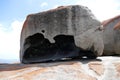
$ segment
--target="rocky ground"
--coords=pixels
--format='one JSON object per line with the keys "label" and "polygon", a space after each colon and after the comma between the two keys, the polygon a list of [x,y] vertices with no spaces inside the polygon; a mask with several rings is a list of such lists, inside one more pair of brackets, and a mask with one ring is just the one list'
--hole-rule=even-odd
{"label": "rocky ground", "polygon": [[108,57],[99,57],[95,60],[89,60],[85,59],[81,60],[71,60],[63,61],[49,62],[45,63],[29,64],[22,64],[18,63],[10,64],[0,64],[0,80],[120,80],[120,57],[114,57],[110,56]]}

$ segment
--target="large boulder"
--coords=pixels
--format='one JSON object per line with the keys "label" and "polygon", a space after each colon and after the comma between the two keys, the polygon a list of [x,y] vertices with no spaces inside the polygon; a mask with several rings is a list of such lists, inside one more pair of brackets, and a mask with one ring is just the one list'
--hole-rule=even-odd
{"label": "large boulder", "polygon": [[95,17],[87,7],[82,6],[78,5],[73,5],[75,6],[62,6],[55,9],[50,10],[34,14],[32,14],[28,15],[26,20],[24,23],[21,34],[20,47],[20,59],[22,63],[40,62],[52,60],[56,60],[68,58],[74,58],[79,57],[86,56],[89,58],[95,58],[98,56],[102,55],[103,49],[104,48],[102,36],[102,28],[101,24]]}
{"label": "large boulder", "polygon": [[117,16],[113,18],[103,21],[102,23],[104,27],[103,35],[104,47],[104,51],[103,55],[120,55],[120,28],[119,30],[120,26],[120,15],[118,16]]}

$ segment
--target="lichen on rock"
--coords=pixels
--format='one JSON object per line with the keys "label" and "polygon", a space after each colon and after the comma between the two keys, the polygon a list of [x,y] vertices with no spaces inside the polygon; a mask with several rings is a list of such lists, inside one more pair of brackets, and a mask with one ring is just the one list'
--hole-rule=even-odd
{"label": "lichen on rock", "polygon": [[120,15],[119,15],[117,16],[116,16],[107,20],[103,21],[102,23],[104,27],[103,36],[104,48],[103,55],[110,55],[108,56],[113,55],[120,55],[120,29],[119,31],[120,25]]}

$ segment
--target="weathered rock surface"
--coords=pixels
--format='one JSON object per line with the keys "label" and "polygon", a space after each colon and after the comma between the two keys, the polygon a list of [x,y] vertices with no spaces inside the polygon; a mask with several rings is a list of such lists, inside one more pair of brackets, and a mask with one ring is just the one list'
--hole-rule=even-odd
{"label": "weathered rock surface", "polygon": [[120,16],[116,16],[116,17],[103,21],[102,23],[104,27],[103,35],[104,47],[104,52],[103,50],[104,54],[105,55],[120,55],[120,28],[119,30],[120,26]]}
{"label": "weathered rock surface", "polygon": [[20,56],[21,62],[25,63],[34,62],[41,62],[51,60],[58,60],[62,58],[73,58],[77,57],[86,56],[89,58],[96,58],[96,56],[102,55],[103,50],[104,46],[103,43],[101,27],[102,27],[101,24],[94,16],[88,8],[83,6],[76,5],[74,6],[65,6],[59,7],[56,9],[54,9],[47,11],[34,14],[28,15],[23,27],[21,34],[20,47]]}
{"label": "weathered rock surface", "polygon": [[98,75],[102,75],[104,72],[104,67],[102,63],[98,62],[92,62],[88,64],[90,69],[97,73]]}
{"label": "weathered rock surface", "polygon": [[107,56],[109,57],[99,57],[95,60],[85,60],[87,59],[81,60],[75,60],[60,62],[43,63],[35,64],[0,64],[0,80],[120,80],[120,58],[118,57],[113,57]]}
{"label": "weathered rock surface", "polygon": [[115,76],[120,78],[120,62],[116,62],[118,63],[115,63],[115,66],[117,73],[118,74]]}

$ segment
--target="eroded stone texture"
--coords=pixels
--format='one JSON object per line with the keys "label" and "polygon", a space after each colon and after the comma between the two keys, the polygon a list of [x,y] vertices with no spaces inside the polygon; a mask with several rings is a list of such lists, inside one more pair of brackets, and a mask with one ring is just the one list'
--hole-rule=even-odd
{"label": "eroded stone texture", "polygon": [[120,25],[120,15],[118,16],[117,16],[113,18],[103,21],[102,23],[104,27],[103,35],[104,47],[104,52],[103,50],[105,56],[106,55],[120,55],[120,29],[119,31]]}
{"label": "eroded stone texture", "polygon": [[22,63],[14,64],[0,64],[0,80],[120,80],[120,75],[119,77],[120,69],[120,58],[118,57],[106,56],[108,57],[98,57],[96,61],[96,59],[92,60],[84,59],[86,60],[74,60],[62,61],[47,63],[27,64],[20,64]]}
{"label": "eroded stone texture", "polygon": [[88,64],[90,69],[92,70],[96,73],[98,74],[96,75],[103,75],[104,71],[104,67],[102,63],[100,62],[91,62]]}
{"label": "eroded stone texture", "polygon": [[40,62],[52,60],[58,60],[64,58],[74,58],[79,57],[86,56],[89,58],[95,58],[100,55],[102,55],[103,49],[104,48],[102,36],[101,24],[94,16],[88,8],[83,6],[76,5],[74,6],[65,6],[59,7],[55,9],[34,14],[28,15],[23,27],[21,34],[20,47],[20,58],[22,63]]}
{"label": "eroded stone texture", "polygon": [[120,61],[119,63],[115,63],[115,67],[117,72],[117,75],[116,76],[120,78]]}
{"label": "eroded stone texture", "polygon": [[[13,70],[11,70],[5,71],[5,67],[8,67],[6,66],[5,65],[3,72],[0,72],[0,79],[5,80],[9,79],[10,80],[97,80],[96,78],[91,76],[84,72],[84,71],[81,66],[82,64],[79,62],[59,62],[61,63],[57,62],[59,63],[51,63],[37,64],[26,66],[28,65],[22,65],[22,68],[20,69],[16,69],[16,68],[15,66]],[[17,67],[21,65],[20,64],[18,65],[17,66]]]}

